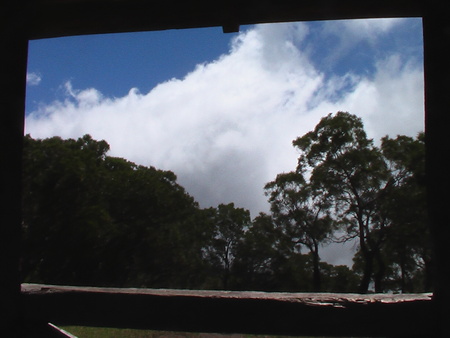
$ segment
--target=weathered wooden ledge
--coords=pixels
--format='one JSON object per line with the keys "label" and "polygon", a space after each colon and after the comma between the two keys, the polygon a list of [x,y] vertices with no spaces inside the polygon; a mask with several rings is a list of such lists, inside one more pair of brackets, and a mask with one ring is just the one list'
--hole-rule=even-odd
{"label": "weathered wooden ledge", "polygon": [[363,294],[301,293],[283,293],[181,290],[163,289],[107,288],[22,284],[22,297],[24,313],[26,317],[63,325],[79,325],[136,328],[179,331],[237,333],[281,334],[292,335],[341,335],[364,336],[420,336],[432,334],[433,310],[432,294]]}
{"label": "weathered wooden ledge", "polygon": [[239,299],[275,300],[281,302],[298,302],[312,306],[323,306],[346,307],[352,304],[359,304],[382,303],[388,304],[419,301],[430,301],[432,298],[432,293],[409,294],[362,294],[340,293],[299,293],[277,292],[239,291],[196,290],[170,289],[119,288],[84,287],[36,284],[22,284],[21,289],[23,294],[57,294],[80,293],[102,294],[143,295],[148,295],[164,297],[187,297],[206,298]]}

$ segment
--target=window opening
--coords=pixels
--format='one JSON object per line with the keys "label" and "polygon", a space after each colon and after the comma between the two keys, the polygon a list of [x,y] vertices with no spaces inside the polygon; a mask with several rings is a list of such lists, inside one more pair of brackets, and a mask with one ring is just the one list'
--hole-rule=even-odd
{"label": "window opening", "polygon": [[[284,291],[356,291],[365,273],[364,255],[356,261],[357,273],[350,269],[357,246],[358,233],[343,224],[337,238],[356,237],[342,255],[342,243],[329,244],[329,233],[304,235],[308,232],[294,227],[280,205],[289,200],[282,194],[293,190],[275,190],[286,183],[302,186],[302,178],[287,175],[296,169],[303,142],[291,143],[315,128],[323,117],[329,116],[329,126],[339,122],[337,111],[361,116],[368,138],[373,138],[375,147],[381,147],[380,138],[387,134],[391,137],[389,166],[397,175],[392,180],[421,176],[410,167],[419,168],[421,140],[415,138],[423,129],[423,88],[421,19],[384,19],[260,25],[244,27],[239,34],[225,35],[212,29],[66,38],[31,42],[27,81],[26,144],[25,161],[24,226],[26,249],[22,267],[25,282],[97,286]],[[372,257],[373,268],[367,285],[374,288],[381,280],[385,286],[380,291],[426,291],[427,247],[403,237],[407,254],[382,252],[392,258]],[[382,200],[372,198],[371,220],[378,217],[379,228],[365,234],[377,241],[387,238],[378,233],[391,231],[386,213],[394,213],[390,208],[375,214]],[[314,199],[324,195],[315,193],[300,201],[322,219],[315,229],[338,216],[339,211],[321,215],[327,204],[316,204]],[[411,148],[413,159],[396,157],[401,146]],[[320,285],[314,259],[317,251],[320,258]],[[370,176],[367,166],[368,177],[394,185],[386,177]],[[355,123],[357,119],[341,113],[345,121]],[[376,195],[383,192],[374,188],[365,192]],[[399,134],[410,137],[393,141]],[[327,203],[338,202],[335,194]],[[331,138],[339,138],[340,134],[327,134]],[[267,200],[272,197],[272,210]],[[53,136],[62,137],[38,141]]]}

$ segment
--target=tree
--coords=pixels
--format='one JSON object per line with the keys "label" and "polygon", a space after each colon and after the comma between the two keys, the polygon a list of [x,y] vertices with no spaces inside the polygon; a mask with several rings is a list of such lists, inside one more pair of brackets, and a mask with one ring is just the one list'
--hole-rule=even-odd
{"label": "tree", "polygon": [[216,208],[210,208],[206,210],[207,214],[212,226],[212,235],[205,248],[205,258],[209,261],[213,268],[218,269],[221,276],[221,286],[224,290],[229,288],[230,276],[237,253],[237,249],[242,240],[245,233],[251,223],[250,215],[250,211],[240,208],[235,208],[234,203],[228,204],[221,204]]}
{"label": "tree", "polygon": [[272,291],[277,290],[280,286],[280,279],[278,275],[279,270],[286,260],[286,248],[282,242],[282,235],[279,228],[276,227],[271,216],[261,212],[252,222],[249,228],[245,233],[237,248],[236,258],[233,270],[236,276],[237,282],[237,287],[242,290],[255,290]]}
{"label": "tree", "polygon": [[[382,243],[385,239],[388,219],[384,213],[378,208],[381,204],[387,190],[392,183],[387,166],[381,155],[380,151],[373,145],[373,141],[367,138],[361,119],[356,116],[343,112],[339,112],[334,115],[330,114],[322,119],[314,130],[294,140],[293,144],[300,152],[297,169],[298,173],[311,173],[311,184],[324,193],[324,198],[334,204],[334,215],[346,232],[346,236],[341,239],[346,240],[359,237],[359,246],[364,263],[363,274],[360,286],[360,292],[367,292],[374,270],[375,261],[382,263],[380,255]],[[382,265],[378,268],[382,275]]]}
{"label": "tree", "polygon": [[185,192],[184,188],[176,183],[176,176],[173,172],[157,170],[153,167],[140,166],[122,159],[108,158],[106,164],[110,171],[108,185],[108,191],[109,211],[115,222],[117,231],[114,242],[110,247],[110,257],[116,257],[110,261],[113,265],[121,262],[122,270],[110,266],[109,271],[118,271],[116,278],[125,286],[156,287],[194,287],[196,278],[194,274],[197,265],[201,263],[201,246],[199,242],[202,238],[199,226],[203,223],[195,221],[199,211],[198,204]]}
{"label": "tree", "polygon": [[65,284],[96,285],[100,286],[169,287],[187,288],[198,287],[202,282],[202,251],[207,233],[207,223],[194,199],[176,181],[176,176],[173,172],[137,165],[124,159],[106,156],[110,146],[104,141],[95,141],[88,134],[81,138],[64,140],[57,137],[37,141],[26,135],[24,142],[24,170],[23,231],[24,235],[23,272],[25,281]]}
{"label": "tree", "polygon": [[[359,292],[367,292],[370,281],[374,282],[376,291],[392,290],[406,292],[429,291],[431,284],[431,259],[425,200],[424,137],[422,133],[415,138],[400,136],[394,138],[384,137],[379,148],[365,134],[362,121],[354,115],[339,112],[324,117],[313,131],[292,141],[300,153],[296,170],[280,174],[265,186],[271,207],[271,215],[262,213],[251,222],[249,211],[230,204],[221,204],[216,208],[200,209],[197,202],[178,184],[175,173],[139,165],[121,158],[107,156],[109,145],[104,141],[97,141],[86,135],[76,140],[56,137],[37,141],[28,136],[24,138],[23,250],[22,271],[26,282],[129,287],[255,289],[269,291],[353,291],[356,276],[360,275]],[[335,267],[320,261],[319,249],[323,244],[336,239],[337,229],[341,235],[337,241],[359,239],[359,249],[354,259],[353,272],[342,266]]]}
{"label": "tree", "polygon": [[352,270],[348,266],[344,265],[333,266],[333,265],[323,262],[321,262],[321,269],[323,277],[322,290],[328,292],[353,293],[358,291],[359,276]]}
{"label": "tree", "polygon": [[102,163],[109,148],[106,142],[93,140],[88,134],[77,140],[63,140],[57,137],[44,140],[34,140],[29,136],[24,137],[23,206],[24,256],[22,269],[26,279],[51,283],[66,283],[70,281],[74,284],[85,284],[93,281],[98,270],[98,264],[102,249],[112,224],[103,195],[104,170]]}
{"label": "tree", "polygon": [[313,265],[313,289],[318,292],[321,288],[320,263],[319,248],[321,244],[327,241],[334,228],[334,222],[330,215],[330,205],[323,195],[321,190],[316,188],[320,186],[307,183],[303,172],[297,171],[278,175],[274,181],[266,184],[265,188],[268,195],[272,213],[275,221],[291,244],[291,249],[299,252],[304,245],[309,251],[312,257]]}
{"label": "tree", "polygon": [[[431,287],[431,258],[429,232],[427,225],[426,190],[425,183],[425,141],[423,133],[419,133],[416,138],[404,136],[398,136],[394,139],[387,137],[382,138],[381,149],[395,183],[389,191],[384,207],[391,222],[387,235],[386,242],[383,248],[383,253],[391,271],[391,287],[404,292],[429,291]],[[421,281],[417,281],[419,277]]]}

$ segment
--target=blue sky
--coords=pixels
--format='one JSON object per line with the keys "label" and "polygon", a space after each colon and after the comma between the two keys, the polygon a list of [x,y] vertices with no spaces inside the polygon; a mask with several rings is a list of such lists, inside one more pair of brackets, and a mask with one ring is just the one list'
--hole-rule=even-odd
{"label": "blue sky", "polygon": [[423,130],[423,67],[421,19],[384,19],[274,24],[241,27],[241,33],[223,34],[220,28],[179,30],[128,34],[100,35],[31,41],[29,53],[26,119],[26,132],[37,138],[55,136],[76,138],[88,133],[97,139],[105,139],[111,146],[110,155],[124,157],[134,162],[176,172],[180,183],[204,207],[232,202],[251,211],[253,217],[269,208],[263,190],[264,183],[274,179],[277,174],[295,169],[297,154],[291,144],[293,139],[311,130],[324,115],[342,110],[362,116],[368,135],[376,140],[387,134],[394,137],[398,134],[414,135]]}
{"label": "blue sky", "polygon": [[228,51],[230,39],[230,35],[226,35],[221,32],[221,28],[172,30],[168,31],[79,36],[31,41],[29,47],[29,61],[28,66],[30,71],[41,76],[40,86],[28,87],[27,112],[36,109],[38,103],[43,101],[48,102],[55,99],[61,99],[61,85],[68,81],[78,88],[96,88],[107,96],[119,97],[127,94],[130,88],[137,87],[143,92],[147,92],[159,83],[175,77],[180,78],[193,69],[196,64],[216,59],[222,54]]}
{"label": "blue sky", "polygon": [[[115,34],[80,36],[30,41],[28,70],[40,78],[39,86],[28,86],[27,99],[27,113],[36,110],[39,104],[63,98],[65,94],[63,85],[69,80],[75,88],[95,88],[105,95],[111,97],[120,97],[126,95],[131,88],[137,88],[142,92],[147,92],[160,83],[173,78],[182,78],[198,64],[212,61],[229,52],[230,42],[237,34],[223,34],[220,27],[210,28]],[[396,25],[395,29],[387,29],[382,36],[367,37],[371,20],[360,20],[361,24],[369,22],[364,33],[355,39],[354,32],[337,34],[342,27],[333,29],[332,25],[338,26],[343,24],[322,21],[307,23],[309,33],[303,44],[311,55],[310,59],[314,66],[328,76],[333,75],[343,76],[350,71],[357,74],[369,76],[374,74],[376,60],[397,52],[405,58],[415,57],[420,61],[422,57],[421,34],[421,20],[413,19],[401,24]],[[253,26],[243,26],[240,31],[250,30]],[[349,43],[346,38],[354,40]]]}

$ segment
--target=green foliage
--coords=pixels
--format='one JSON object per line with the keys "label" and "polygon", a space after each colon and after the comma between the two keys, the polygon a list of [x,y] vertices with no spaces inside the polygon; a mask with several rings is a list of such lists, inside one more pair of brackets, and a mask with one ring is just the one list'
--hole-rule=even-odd
{"label": "green foliage", "polygon": [[[135,164],[125,159],[108,156],[109,146],[106,141],[97,141],[86,135],[76,140],[55,137],[39,141],[25,135],[24,145],[22,274],[25,282],[98,286],[286,291],[368,292],[369,283],[374,283],[376,291],[420,292],[430,290],[432,261],[428,239],[424,159],[424,135],[420,134],[415,138],[400,136],[394,139],[385,136],[377,148],[366,135],[361,119],[348,113],[340,112],[324,117],[314,130],[292,141],[299,152],[298,164],[294,171],[278,175],[264,187],[271,206],[270,214],[261,213],[252,220],[249,211],[230,203],[204,209],[178,184],[175,173]],[[319,249],[333,241],[346,241],[357,238],[359,244],[352,269],[346,266],[333,266],[320,260]]]}
{"label": "green foliage", "polygon": [[416,139],[404,136],[399,136],[395,139],[383,138],[381,148],[395,180],[395,189],[390,190],[383,207],[392,223],[387,232],[387,238],[382,250],[383,257],[390,273],[385,280],[391,288],[402,292],[431,291],[431,249],[429,243],[429,233],[427,218],[425,175],[425,149],[424,134],[420,133]]}
{"label": "green foliage", "polygon": [[[300,151],[296,172],[288,175],[309,175],[309,181],[305,178],[297,180],[296,188],[303,192],[306,186],[311,186],[316,195],[320,195],[328,202],[320,205],[332,211],[331,216],[345,234],[339,240],[344,241],[359,238],[359,251],[355,271],[361,274],[359,292],[367,292],[372,279],[377,292],[385,291],[385,283],[392,284],[395,275],[401,275],[401,290],[406,291],[406,281],[419,271],[419,263],[428,268],[431,263],[428,241],[424,184],[424,137],[421,133],[416,140],[405,136],[399,136],[395,139],[383,138],[381,148],[374,146],[373,141],[367,138],[361,119],[344,111],[323,117],[314,130],[293,141],[293,145]],[[290,200],[290,195],[283,194],[280,201],[284,203]],[[302,212],[311,208],[311,203],[301,208]],[[288,218],[292,221],[297,217],[287,214]],[[308,233],[302,228],[302,233]]]}
{"label": "green foliage", "polygon": [[352,271],[348,266],[342,265],[335,266],[322,262],[321,261],[320,267],[322,274],[322,292],[335,292],[354,293],[358,292],[359,276]]}
{"label": "green foliage", "polygon": [[45,140],[35,140],[25,136],[24,167],[24,197],[23,218],[25,245],[24,273],[30,278],[39,280],[43,279],[56,284],[73,278],[80,283],[84,283],[92,279],[97,267],[92,257],[96,257],[100,249],[105,243],[97,240],[107,233],[111,222],[104,201],[101,197],[103,178],[103,169],[101,164],[109,147],[105,142],[94,141],[88,136],[75,140],[64,141],[57,137]]}
{"label": "green foliage", "polygon": [[171,172],[158,170],[152,167],[139,166],[123,159],[106,156],[109,146],[105,141],[95,141],[87,135],[77,140],[63,140],[57,137],[44,140],[33,140],[30,136],[25,136],[24,159],[24,200],[23,213],[24,245],[23,272],[25,281],[66,284],[121,286],[172,287],[188,287],[198,279],[192,266],[201,263],[201,222],[198,222],[200,212],[197,203],[176,182],[176,176]]}
{"label": "green foliage", "polygon": [[313,288],[318,291],[321,289],[321,280],[319,264],[320,259],[319,254],[319,246],[328,240],[335,226],[335,222],[330,215],[328,201],[322,193],[322,191],[317,189],[317,185],[309,184],[301,172],[292,172],[277,175],[275,181],[269,183],[265,186],[266,192],[270,197],[271,209],[276,224],[285,238],[292,252],[299,252],[304,245],[309,251],[311,255],[313,263]]}
{"label": "green foliage", "polygon": [[280,283],[283,266],[288,260],[286,255],[288,251],[280,231],[275,225],[271,216],[261,212],[253,221],[248,230],[244,235],[242,240],[237,248],[237,257],[233,271],[238,277],[234,288],[242,290],[263,290],[267,291],[282,290],[287,283],[286,278]]}
{"label": "green foliage", "polygon": [[241,208],[235,208],[233,202],[227,205],[221,204],[216,208],[210,208],[204,211],[212,225],[211,237],[206,244],[204,253],[205,257],[212,267],[212,271],[216,271],[221,277],[221,285],[215,288],[228,289],[230,276],[237,256],[237,248],[242,241],[245,232],[248,228],[251,221],[249,211]]}

